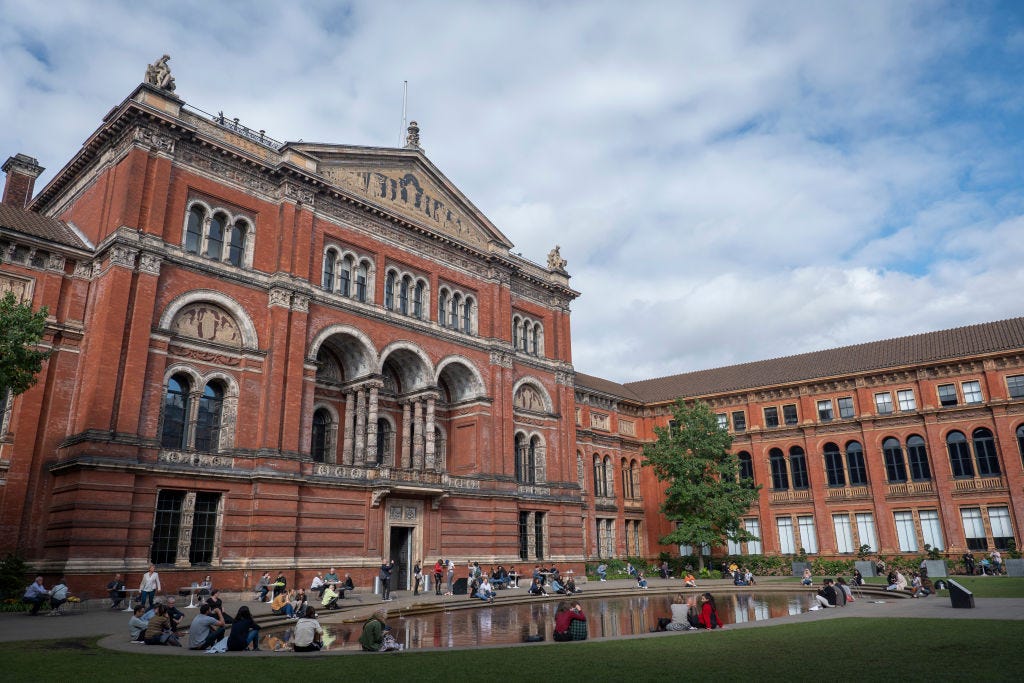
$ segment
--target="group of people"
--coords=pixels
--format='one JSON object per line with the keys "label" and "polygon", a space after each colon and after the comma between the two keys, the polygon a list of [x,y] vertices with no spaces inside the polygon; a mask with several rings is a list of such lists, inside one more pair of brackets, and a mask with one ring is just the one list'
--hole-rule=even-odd
{"label": "group of people", "polygon": [[824,578],[822,587],[818,590],[814,596],[814,603],[810,609],[816,610],[833,607],[841,607],[854,600],[852,590],[843,577],[839,577],[836,579]]}
{"label": "group of people", "polygon": [[531,583],[528,589],[528,594],[536,596],[545,596],[549,594],[547,587],[549,586],[553,594],[571,595],[583,592],[577,587],[574,577],[569,573],[563,575],[553,563],[549,568],[543,568],[539,565],[535,565],[531,578]]}
{"label": "group of people", "polygon": [[723,623],[718,613],[715,600],[711,593],[706,592],[697,596],[691,595],[687,597],[680,593],[675,596],[670,606],[671,618],[660,618],[654,630],[659,631],[678,631],[723,628]]}
{"label": "group of people", "polygon": [[976,561],[974,555],[969,551],[964,553],[962,560],[964,565],[965,573],[969,575],[979,574],[988,575],[998,575],[1002,573],[1003,569],[1003,562],[1001,553],[998,549],[994,549],[987,557],[983,556],[980,562]]}
{"label": "group of people", "polygon": [[73,598],[64,576],[50,589],[45,588],[43,576],[37,576],[33,582],[26,588],[22,601],[31,606],[27,616],[37,616],[44,605],[49,604],[48,616],[59,616],[61,606]]}

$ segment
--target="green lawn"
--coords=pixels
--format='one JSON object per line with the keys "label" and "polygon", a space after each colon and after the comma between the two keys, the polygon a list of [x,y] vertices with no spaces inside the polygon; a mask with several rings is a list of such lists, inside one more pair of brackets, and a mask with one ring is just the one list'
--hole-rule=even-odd
{"label": "green lawn", "polygon": [[[1024,598],[1024,578],[999,576],[952,576],[947,578],[955,581],[974,593],[975,597],[984,598]],[[886,585],[885,577],[870,577],[865,582],[874,585]],[[939,595],[944,596],[948,594],[944,591],[940,591]],[[939,578],[934,581],[943,580]]]}
{"label": "green lawn", "polygon": [[460,681],[492,679],[499,681],[606,681],[749,680],[933,680],[966,676],[976,680],[1019,680],[1024,658],[1019,644],[1024,640],[1024,621],[847,618],[771,627],[587,643],[541,644],[512,648],[338,656],[280,654],[272,657],[204,655],[200,658],[104,651],[91,640],[41,641],[0,644],[0,657],[5,681],[70,680],[133,680],[137,681],[188,680],[322,680],[343,678],[358,681]]}

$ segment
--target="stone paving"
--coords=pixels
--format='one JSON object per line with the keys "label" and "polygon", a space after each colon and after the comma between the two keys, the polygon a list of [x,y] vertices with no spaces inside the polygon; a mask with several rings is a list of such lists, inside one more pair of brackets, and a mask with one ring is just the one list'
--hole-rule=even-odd
{"label": "stone paving", "polygon": [[[728,625],[728,629],[769,627],[773,625],[803,621],[850,617],[881,617],[1016,620],[1024,619],[1024,598],[977,598],[975,609],[953,609],[948,598],[933,596],[921,600],[880,594],[863,594],[850,606],[840,609],[828,609],[759,621]],[[102,607],[96,601],[83,613],[54,617],[45,616],[29,617],[21,613],[0,613],[0,642],[89,637],[103,637],[100,644],[111,649],[169,655],[203,655],[183,648],[146,647],[129,643],[127,635],[130,613]],[[383,603],[377,595],[369,594],[342,601],[343,608],[337,612],[320,612],[320,619],[324,624],[345,620],[361,620],[383,605],[391,612],[428,610],[440,603],[467,609],[484,605],[479,600],[469,600],[466,596],[438,597],[431,593],[414,596],[408,591],[394,591],[394,601]],[[232,616],[242,604],[249,605],[254,615],[265,626],[289,622],[270,614],[269,605],[249,599],[251,594],[234,594],[221,592],[225,607]],[[628,594],[636,590],[632,580],[620,579],[601,583],[593,581],[586,584],[582,598]],[[795,580],[768,580],[748,590],[757,591],[802,590]],[[524,587],[499,592],[498,603],[539,600],[527,595]],[[681,590],[680,581],[652,579],[650,592],[656,594]],[[705,580],[700,582],[701,590],[720,592],[735,590],[729,581]],[[186,625],[199,610],[183,608],[188,604],[187,599],[177,605],[186,613]],[[633,635],[624,637],[662,637],[695,632]],[[561,595],[545,599],[558,600]]]}

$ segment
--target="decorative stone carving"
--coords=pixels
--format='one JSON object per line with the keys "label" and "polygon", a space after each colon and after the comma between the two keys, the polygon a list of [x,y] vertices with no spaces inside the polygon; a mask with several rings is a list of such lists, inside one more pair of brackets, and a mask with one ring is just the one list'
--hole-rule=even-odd
{"label": "decorative stone carving", "polygon": [[90,279],[93,271],[93,264],[89,261],[76,261],[74,266],[73,277],[83,279]]}
{"label": "decorative stone carving", "polygon": [[549,270],[565,272],[567,264],[567,260],[561,257],[560,250],[560,246],[556,245],[548,254],[547,259],[547,263]]}
{"label": "decorative stone carving", "polygon": [[175,88],[175,81],[168,64],[170,58],[169,55],[164,54],[155,62],[147,66],[145,77],[145,82],[158,88],[170,92],[174,92]]}
{"label": "decorative stone carving", "polygon": [[244,167],[238,163],[228,162],[219,158],[214,158],[200,150],[199,146],[179,142],[176,146],[176,158],[185,163],[199,170],[208,172],[230,182],[235,183],[246,189],[259,193],[269,198],[277,198],[278,186],[268,182],[261,176]]}
{"label": "decorative stone carving", "polygon": [[292,296],[292,309],[304,313],[308,312],[309,308],[310,297],[305,295],[296,294]]}
{"label": "decorative stone carving", "polygon": [[140,273],[144,273],[155,276],[159,276],[162,259],[157,255],[149,253],[143,253],[140,257],[138,269]]}
{"label": "decorative stone carving", "polygon": [[291,297],[291,293],[287,290],[278,288],[270,289],[269,296],[268,306],[271,307],[277,306],[286,308],[290,307]]}
{"label": "decorative stone carving", "polygon": [[233,467],[233,458],[221,455],[211,454],[190,453],[175,451],[161,451],[158,456],[158,461],[162,463],[181,465],[187,465],[199,468],[229,468]]}
{"label": "decorative stone carving", "polygon": [[510,369],[513,367],[513,358],[510,354],[493,351],[490,354],[490,364]]}
{"label": "decorative stone carving", "polygon": [[177,357],[190,359],[212,364],[236,367],[240,365],[242,359],[226,355],[177,346],[169,346],[168,352]]}
{"label": "decorative stone carving", "polygon": [[419,127],[416,121],[411,121],[408,126],[405,149],[410,149],[421,150],[420,143],[420,139],[419,135],[420,131]]}
{"label": "decorative stone carving", "polygon": [[555,378],[556,383],[568,387],[574,387],[574,373],[561,371],[556,371]]}
{"label": "decorative stone carving", "polygon": [[282,187],[282,194],[283,198],[292,200],[300,204],[304,204],[313,205],[315,196],[314,192],[308,189],[292,183],[284,183]]}
{"label": "decorative stone carving", "polygon": [[18,304],[31,302],[33,286],[33,281],[4,274],[0,274],[0,297],[4,296],[9,292],[13,293]]}
{"label": "decorative stone carving", "polygon": [[237,323],[231,315],[222,309],[209,303],[202,302],[188,305],[181,309],[175,317],[170,327],[172,333],[185,337],[241,348],[242,344],[242,338]]}
{"label": "decorative stone carving", "polygon": [[128,268],[134,270],[135,266],[136,258],[139,255],[137,250],[118,245],[114,245],[111,249],[108,256],[110,265]]}
{"label": "decorative stone carving", "polygon": [[514,406],[520,408],[536,412],[541,412],[545,410],[545,405],[544,400],[539,391],[534,387],[527,383],[519,388],[514,398]]}
{"label": "decorative stone carving", "polygon": [[372,492],[371,503],[371,508],[378,508],[385,497],[390,493],[390,489],[386,488],[377,489]]}
{"label": "decorative stone carving", "polygon": [[65,257],[59,254],[50,253],[47,260],[46,267],[49,270],[63,272],[65,265]]}
{"label": "decorative stone carving", "polygon": [[133,140],[139,143],[150,146],[153,149],[165,152],[173,155],[175,143],[174,139],[169,136],[161,134],[154,130],[144,127],[137,127],[133,133]]}

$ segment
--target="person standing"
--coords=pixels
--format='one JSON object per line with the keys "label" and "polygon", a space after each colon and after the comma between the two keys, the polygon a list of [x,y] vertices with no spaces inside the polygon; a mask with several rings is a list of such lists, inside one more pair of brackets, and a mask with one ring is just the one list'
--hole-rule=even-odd
{"label": "person standing", "polygon": [[968,551],[963,554],[962,558],[967,575],[974,575],[976,567],[975,559],[972,553]]}
{"label": "person standing", "polygon": [[455,566],[453,560],[449,558],[447,562],[447,591],[446,595],[453,595],[454,584]]}
{"label": "person standing", "polygon": [[142,577],[140,581],[140,604],[153,608],[156,591],[162,591],[159,575],[156,571],[155,565],[151,564],[148,571]]}
{"label": "person standing", "polygon": [[414,569],[414,596],[418,596],[420,586],[423,580],[422,567],[422,560],[418,560],[415,564]]}
{"label": "person standing", "polygon": [[995,575],[1000,575],[1002,572],[1002,557],[1000,552],[997,548],[990,553],[991,561]]}
{"label": "person standing", "polygon": [[442,559],[438,559],[433,568],[433,575],[435,591],[435,596],[440,596],[441,594],[444,569],[444,564]]}
{"label": "person standing", "polygon": [[387,561],[383,561],[379,571],[379,580],[381,587],[382,601],[391,601],[390,593],[391,589],[391,578],[393,569],[395,564],[395,560]]}

